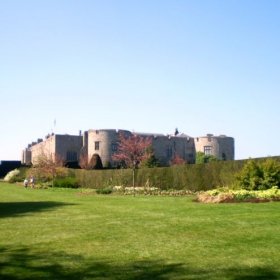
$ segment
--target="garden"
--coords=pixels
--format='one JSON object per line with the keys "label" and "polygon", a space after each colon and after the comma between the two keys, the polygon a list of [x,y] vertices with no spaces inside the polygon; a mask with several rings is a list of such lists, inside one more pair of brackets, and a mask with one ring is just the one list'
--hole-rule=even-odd
{"label": "garden", "polygon": [[80,190],[69,188],[24,188],[19,184],[0,182],[1,193],[0,200],[0,251],[0,279],[120,279],[124,280],[145,279],[280,279],[280,240],[279,233],[280,204],[276,202],[266,203],[193,203],[194,196],[152,195],[79,195]]}
{"label": "garden", "polygon": [[127,196],[131,195],[176,196],[194,196],[198,197],[193,201],[207,203],[240,202],[257,202],[278,201],[280,198],[280,166],[279,159],[269,157],[260,161],[249,159],[241,163],[231,162],[214,162],[206,164],[184,165],[180,165],[163,168],[147,168],[133,169],[133,173],[129,168],[123,169],[101,170],[76,170],[65,168],[50,161],[44,163],[30,168],[25,167],[9,172],[4,179],[5,182],[23,184],[24,179],[31,178],[36,178],[36,188],[69,188],[78,189],[79,195],[123,195]]}
{"label": "garden", "polygon": [[[120,279],[124,280],[141,279],[280,279],[280,241],[279,164],[275,159],[269,158],[261,161],[248,160],[231,177],[232,183],[227,185],[217,185],[218,176],[225,183],[225,172],[220,167],[225,168],[225,164],[216,163],[190,167],[179,166],[166,169],[155,169],[136,173],[135,186],[130,184],[131,174],[130,170],[94,171],[59,169],[52,168],[50,173],[34,168],[22,168],[11,172],[0,183],[1,192],[0,201],[0,251],[0,279]],[[203,185],[207,185],[209,177],[217,184],[216,188],[199,189],[194,187],[186,188],[166,187],[176,180],[177,186],[181,186],[180,177],[185,183],[187,177],[198,176],[183,172],[190,169],[194,172],[204,171]],[[23,183],[24,177],[36,176],[35,188],[24,188]],[[179,169],[181,176],[173,176]],[[94,187],[82,187],[83,183]],[[267,202],[265,203],[243,203],[245,202]]]}

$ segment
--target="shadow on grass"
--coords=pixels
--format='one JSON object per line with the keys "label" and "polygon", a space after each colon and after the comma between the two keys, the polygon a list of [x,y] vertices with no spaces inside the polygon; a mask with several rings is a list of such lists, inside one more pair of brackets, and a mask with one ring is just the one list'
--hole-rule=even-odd
{"label": "shadow on grass", "polygon": [[14,279],[60,279],[64,280],[76,279],[133,280],[137,279],[141,280],[198,279],[219,279],[240,280],[271,279],[269,280],[279,279],[279,271],[278,273],[272,269],[261,267],[242,267],[226,269],[221,269],[217,266],[212,268],[198,269],[195,267],[191,267],[187,264],[177,263],[169,264],[161,260],[120,263],[115,261],[103,260],[96,260],[78,255],[71,255],[63,252],[59,253],[43,253],[31,254],[28,249],[10,250],[7,248],[0,248],[0,279],[5,279],[9,280]]}
{"label": "shadow on grass", "polygon": [[39,201],[37,202],[1,202],[0,205],[0,218],[12,217],[16,217],[30,213],[36,212],[40,212],[45,211],[49,209],[63,206],[72,205],[66,203],[47,201]]}

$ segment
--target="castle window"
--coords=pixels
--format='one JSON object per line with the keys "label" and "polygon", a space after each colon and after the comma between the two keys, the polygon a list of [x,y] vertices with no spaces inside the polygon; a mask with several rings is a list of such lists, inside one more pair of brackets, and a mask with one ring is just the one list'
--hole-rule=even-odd
{"label": "castle window", "polygon": [[77,161],[78,155],[77,157],[77,152],[75,151],[69,151],[68,149],[66,157],[67,162],[68,161]]}
{"label": "castle window", "polygon": [[98,141],[96,141],[95,144],[95,150],[99,150],[99,148],[100,144],[99,146],[100,142]]}
{"label": "castle window", "polygon": [[118,149],[118,144],[116,143],[112,143],[111,147],[112,149],[112,151],[117,151]]}
{"label": "castle window", "polygon": [[211,148],[213,147],[209,146],[204,146],[204,154],[207,155],[211,155]]}
{"label": "castle window", "polygon": [[172,153],[173,155],[172,150],[173,152],[172,146],[171,148],[170,146],[166,148],[166,157],[172,157]]}

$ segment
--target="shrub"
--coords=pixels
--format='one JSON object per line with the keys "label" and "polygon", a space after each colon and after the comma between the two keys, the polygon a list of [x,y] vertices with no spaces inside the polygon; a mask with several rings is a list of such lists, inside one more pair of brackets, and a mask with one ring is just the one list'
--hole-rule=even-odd
{"label": "shrub", "polygon": [[23,182],[26,177],[27,179],[27,173],[30,168],[31,167],[22,166],[24,167],[20,167],[19,169],[20,173],[18,174],[16,178],[17,178],[18,181]]}
{"label": "shrub", "polygon": [[190,190],[178,190],[172,189],[162,190],[158,188],[154,187],[128,187],[116,186],[112,188],[115,193],[121,193],[125,195],[145,195],[150,196],[148,195],[167,196],[192,196],[196,194],[196,193]]}
{"label": "shrub", "polygon": [[17,169],[15,169],[11,171],[5,176],[4,181],[11,183],[19,182],[23,182],[26,177],[28,177],[27,173],[28,167],[21,167]]}
{"label": "shrub", "polygon": [[96,193],[99,194],[111,194],[112,193],[112,189],[108,188],[104,188],[106,189],[100,189],[96,190]]}
{"label": "shrub", "polygon": [[275,159],[269,158],[264,161],[257,162],[251,159],[248,160],[242,169],[239,173],[235,175],[236,181],[234,186],[238,189],[253,190],[263,190],[268,189],[274,186],[280,186],[280,165]]}
{"label": "shrub", "polygon": [[59,178],[54,180],[54,187],[59,188],[78,188],[80,187],[77,179],[75,178],[67,177],[65,178]]}
{"label": "shrub", "polygon": [[280,165],[275,159],[269,158],[261,164],[262,172],[262,184],[264,189],[268,189],[272,187],[273,186],[280,186]]}
{"label": "shrub", "polygon": [[280,199],[280,188],[279,190],[277,186],[275,186],[271,188],[266,190],[243,190],[245,189],[235,190],[227,188],[220,188],[212,190],[207,191],[199,194],[198,195],[197,201],[207,203],[215,203],[226,202],[234,200],[237,201],[241,201],[249,199],[254,199],[267,200]]}
{"label": "shrub", "polygon": [[4,181],[11,183],[13,183],[17,181],[17,177],[20,173],[20,170],[19,169],[15,169],[11,171],[7,173],[8,174],[4,177]]}
{"label": "shrub", "polygon": [[230,201],[234,199],[234,195],[232,193],[228,192],[215,193],[214,195],[208,192],[205,192],[198,195],[197,201],[205,203],[219,203],[226,202]]}
{"label": "shrub", "polygon": [[151,146],[149,146],[146,151],[146,152],[151,155],[150,156],[149,158],[145,159],[140,163],[140,167],[143,168],[148,168],[159,167],[160,165],[160,161],[159,159],[155,157],[153,147]]}
{"label": "shrub", "polygon": [[215,162],[219,161],[219,158],[216,157],[212,155],[206,155],[202,152],[197,152],[196,155],[196,164],[199,164],[211,162]]}

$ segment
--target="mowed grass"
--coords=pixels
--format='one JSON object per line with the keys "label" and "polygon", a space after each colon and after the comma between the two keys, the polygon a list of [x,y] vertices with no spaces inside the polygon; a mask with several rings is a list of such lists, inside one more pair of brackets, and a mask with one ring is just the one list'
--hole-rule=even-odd
{"label": "mowed grass", "polygon": [[45,189],[28,189],[12,184],[0,183],[0,279],[131,279],[151,279],[155,280],[172,279],[280,279],[280,202],[260,203],[204,204],[192,202],[193,197],[119,196],[78,196],[77,190]]}

